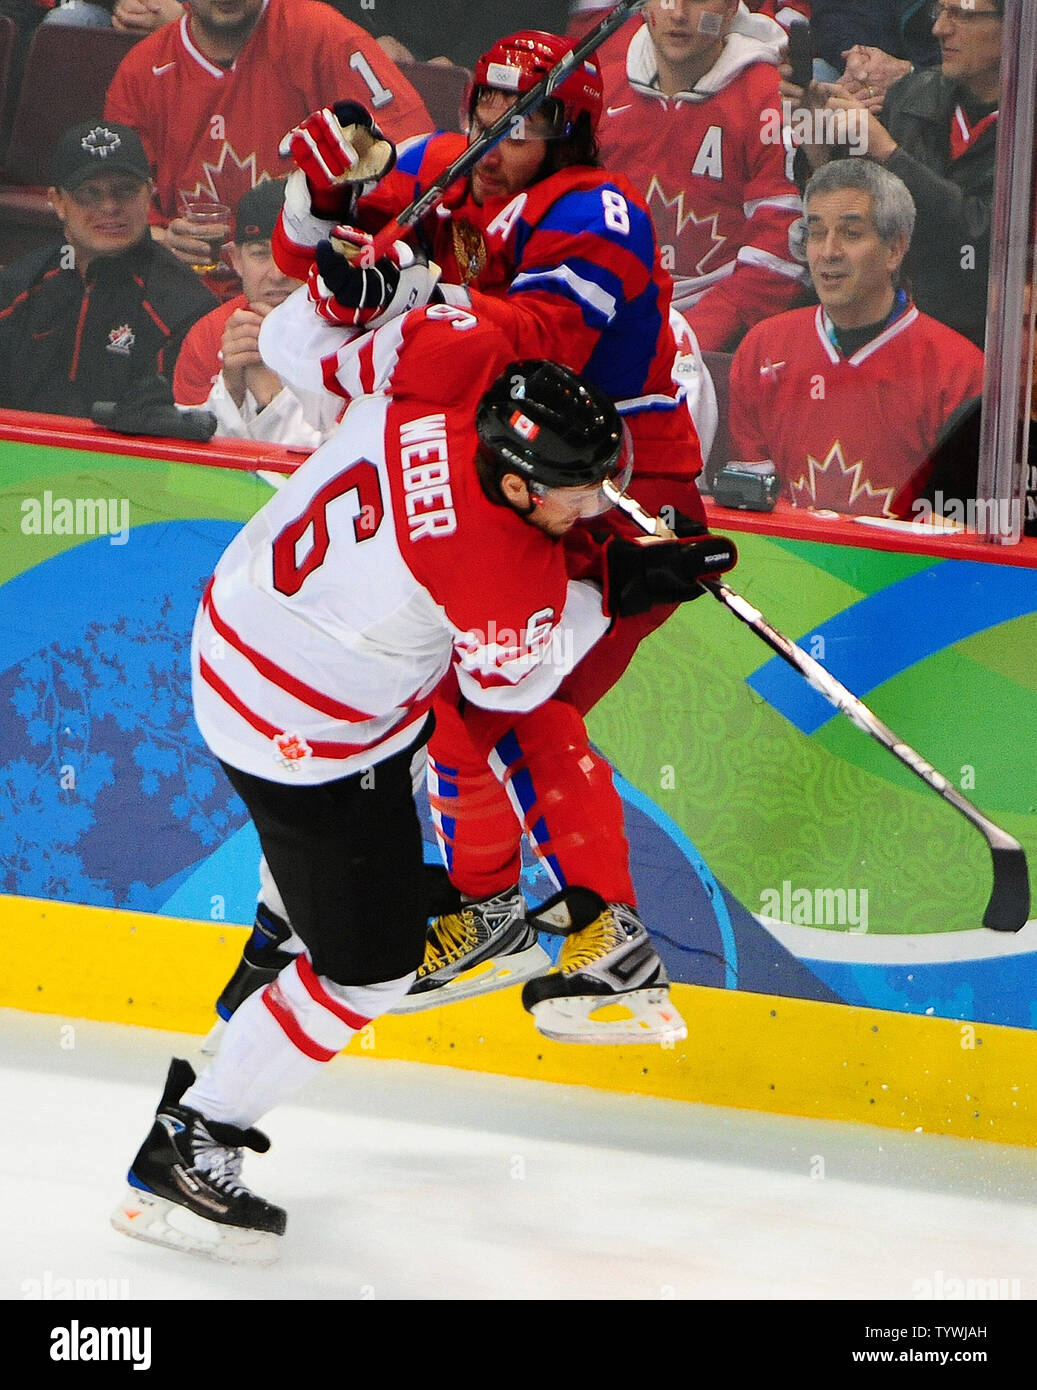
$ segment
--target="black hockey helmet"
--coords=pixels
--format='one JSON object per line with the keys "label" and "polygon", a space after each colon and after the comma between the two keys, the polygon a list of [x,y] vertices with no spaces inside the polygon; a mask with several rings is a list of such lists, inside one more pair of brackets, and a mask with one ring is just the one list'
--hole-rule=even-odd
{"label": "black hockey helmet", "polygon": [[[624,489],[632,471],[632,442],[613,402],[597,388],[567,368],[545,359],[512,362],[484,394],[476,413],[476,429],[482,445],[496,463],[499,473],[517,473],[535,493],[548,488],[587,487],[609,479]],[[603,500],[602,511],[610,505]]]}

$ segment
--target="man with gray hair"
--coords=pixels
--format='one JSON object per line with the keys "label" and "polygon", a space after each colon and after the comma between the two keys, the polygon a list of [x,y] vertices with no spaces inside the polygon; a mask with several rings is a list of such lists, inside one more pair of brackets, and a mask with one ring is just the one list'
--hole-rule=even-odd
{"label": "man with gray hair", "polygon": [[[813,81],[805,90],[792,83],[789,64],[782,65],[782,92],[798,106],[819,107],[864,119],[867,158],[904,180],[914,199],[925,234],[914,246],[907,266],[921,308],[983,346],[984,340],[994,194],[1004,0],[936,0],[928,6],[932,37],[940,47],[940,66],[913,71],[889,88],[879,113],[868,109],[868,88],[854,96],[847,87]],[[803,183],[809,170],[846,155],[844,146],[804,143],[796,154],[796,183]]]}
{"label": "man with gray hair", "polygon": [[757,472],[778,472],[784,498],[795,506],[859,515],[911,517],[911,502],[926,488],[932,452],[949,417],[963,402],[982,391],[983,355],[973,343],[917,309],[899,272],[911,242],[915,218],[914,200],[901,180],[871,160],[847,159],[826,164],[814,174],[805,192],[806,256],[819,304],[778,315],[753,327],[732,360],[729,429],[735,461]]}

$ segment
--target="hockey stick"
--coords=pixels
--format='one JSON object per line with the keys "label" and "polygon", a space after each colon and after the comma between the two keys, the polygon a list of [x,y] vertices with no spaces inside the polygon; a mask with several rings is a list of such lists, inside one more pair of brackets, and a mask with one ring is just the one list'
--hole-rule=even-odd
{"label": "hockey stick", "polygon": [[384,255],[401,234],[416,224],[439,203],[448,188],[472,169],[488,152],[515,128],[515,123],[539,107],[586,57],[594,51],[617,29],[644,6],[647,0],[621,0],[618,4],[610,11],[533,87],[517,99],[513,105],[436,178],[426,191],[376,234],[369,253],[373,260]]}
{"label": "hockey stick", "polygon": [[[996,931],[1017,932],[1027,923],[1030,909],[1030,889],[1026,854],[1020,843],[987,818],[949,783],[947,779],[889,728],[866,705],[802,649],[772,626],[757,609],[722,581],[703,579],[700,583],[815,689],[864,733],[873,738],[958,811],[984,836],[991,853],[993,868],[993,888],[983,918],[983,925]],[[606,480],[601,487],[611,501],[649,535],[674,539],[674,534],[660,517],[653,517],[633,499]]]}

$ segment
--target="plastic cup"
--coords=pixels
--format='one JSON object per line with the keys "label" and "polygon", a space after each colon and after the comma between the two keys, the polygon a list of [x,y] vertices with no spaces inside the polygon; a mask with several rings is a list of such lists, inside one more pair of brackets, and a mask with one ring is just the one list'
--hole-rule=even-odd
{"label": "plastic cup", "polygon": [[231,207],[208,198],[189,197],[183,194],[180,201],[180,217],[190,225],[192,235],[208,244],[208,252],[199,259],[190,261],[191,268],[199,274],[213,273],[221,264],[223,247],[231,237],[232,213]]}

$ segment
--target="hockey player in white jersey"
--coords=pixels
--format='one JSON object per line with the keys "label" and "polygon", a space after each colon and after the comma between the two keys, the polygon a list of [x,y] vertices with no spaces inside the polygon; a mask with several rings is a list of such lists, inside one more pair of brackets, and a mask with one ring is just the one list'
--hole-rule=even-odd
{"label": "hockey player in white jersey", "polygon": [[199,608],[193,640],[193,689],[198,725],[254,820],[266,860],[305,950],[232,1015],[211,1066],[197,1079],[187,1061],[173,1060],[153,1126],[129,1168],[129,1190],[111,1220],[126,1235],[231,1261],[264,1263],[275,1257],[287,1214],[242,1185],[242,1149],[269,1147],[255,1124],[269,1108],[288,1098],[369,1023],[404,998],[424,957],[427,910],[420,829],[412,795],[412,763],[428,738],[430,697],[445,679],[501,734],[521,742],[526,777],[544,823],[559,894],[545,907],[566,940],[556,968],[528,982],[522,1001],[549,1036],[594,1041],[591,1014],[605,999],[622,1001],[657,1041],[684,1037],[684,1023],[669,999],[666,973],[637,914],[618,793],[571,705],[554,711],[556,686],[617,614],[694,596],[698,578],[734,563],[733,546],[716,536],[652,544],[613,539],[603,547],[599,574],[571,581],[560,539],[580,518],[603,509],[602,480],[624,482],[630,468],[629,438],[611,401],[572,372],[546,361],[513,362],[506,338],[465,310],[439,305],[413,312],[340,350],[334,364],[337,388],[354,399],[340,428],[239,533],[220,561]]}

